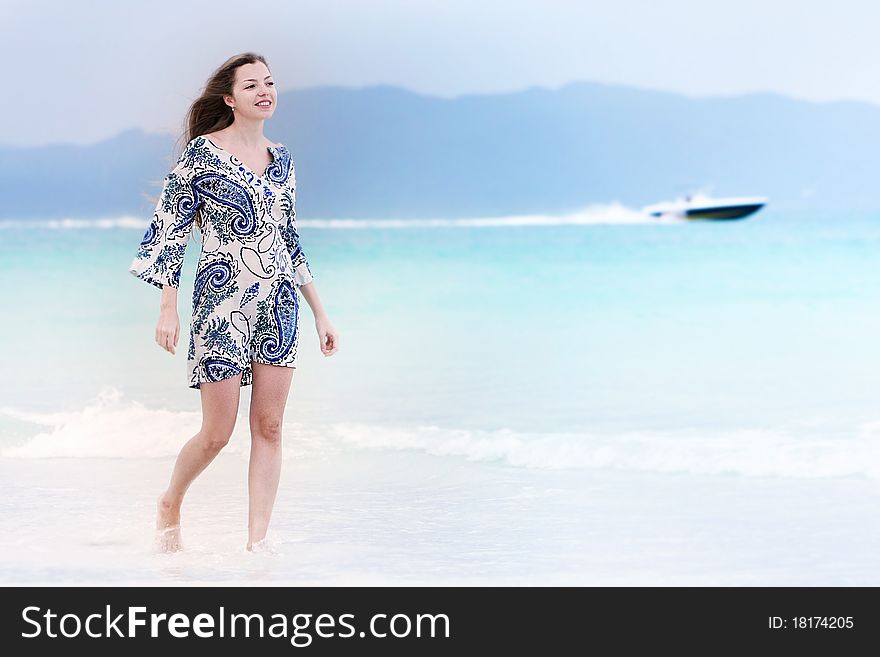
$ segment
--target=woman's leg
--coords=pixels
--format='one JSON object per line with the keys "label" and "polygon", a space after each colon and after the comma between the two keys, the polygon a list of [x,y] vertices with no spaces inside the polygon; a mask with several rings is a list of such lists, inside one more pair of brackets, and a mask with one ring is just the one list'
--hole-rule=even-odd
{"label": "woman's leg", "polygon": [[281,468],[281,430],[284,412],[293,374],[293,368],[269,365],[253,362],[252,395],[249,416],[251,435],[251,448],[248,479],[249,498],[248,551],[255,542],[265,538],[277,491]]}
{"label": "woman's leg", "polygon": [[181,506],[185,493],[193,481],[211,462],[228,442],[234,428],[240,400],[240,375],[219,381],[200,384],[202,408],[202,424],[199,432],[185,444],[178,455],[168,488],[159,498],[158,509],[157,529],[163,531],[160,535],[160,547],[167,552],[181,549],[179,527]]}

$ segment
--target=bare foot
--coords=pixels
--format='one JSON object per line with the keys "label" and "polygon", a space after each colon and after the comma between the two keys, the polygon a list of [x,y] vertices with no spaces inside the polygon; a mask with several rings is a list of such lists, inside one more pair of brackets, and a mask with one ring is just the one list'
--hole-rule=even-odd
{"label": "bare foot", "polygon": [[157,501],[156,548],[162,552],[175,552],[183,550],[180,533],[180,508],[173,505],[165,501],[163,493]]}
{"label": "bare foot", "polygon": [[280,553],[275,542],[270,539],[264,537],[263,539],[251,542],[249,541],[246,547],[247,551],[255,553],[266,553],[276,555]]}

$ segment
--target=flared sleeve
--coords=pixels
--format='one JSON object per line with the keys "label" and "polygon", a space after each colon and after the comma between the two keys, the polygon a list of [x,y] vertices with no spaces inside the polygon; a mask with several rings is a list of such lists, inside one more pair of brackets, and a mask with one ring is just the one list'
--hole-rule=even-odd
{"label": "flared sleeve", "polygon": [[143,237],[128,271],[136,277],[161,289],[165,284],[178,289],[187,244],[192,232],[192,228],[201,200],[193,182],[196,145],[194,140],[187,145],[173,169],[164,179],[163,187],[150,224]]}
{"label": "flared sleeve", "polygon": [[292,163],[288,181],[288,191],[291,201],[290,206],[284,221],[281,226],[281,231],[289,251],[293,268],[294,284],[298,287],[311,283],[314,278],[307,259],[302,247],[296,225],[296,213],[295,209],[296,187],[295,169]]}

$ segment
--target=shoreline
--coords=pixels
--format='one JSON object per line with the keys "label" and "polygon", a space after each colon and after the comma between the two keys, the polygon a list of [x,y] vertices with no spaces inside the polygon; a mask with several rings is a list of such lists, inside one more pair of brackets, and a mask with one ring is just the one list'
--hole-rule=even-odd
{"label": "shoreline", "polygon": [[193,485],[183,508],[184,553],[165,555],[151,553],[154,498],[169,476],[174,459],[0,459],[0,473],[8,488],[0,528],[0,572],[6,586],[95,585],[109,586],[220,585],[475,585],[699,586],[874,585],[880,583],[879,557],[874,553],[880,534],[871,521],[880,496],[880,482],[860,478],[808,479],[650,473],[604,470],[544,471],[403,451],[351,449],[329,457],[286,460],[269,536],[282,553],[254,555],[243,551],[246,534],[246,460],[239,455],[220,455]]}

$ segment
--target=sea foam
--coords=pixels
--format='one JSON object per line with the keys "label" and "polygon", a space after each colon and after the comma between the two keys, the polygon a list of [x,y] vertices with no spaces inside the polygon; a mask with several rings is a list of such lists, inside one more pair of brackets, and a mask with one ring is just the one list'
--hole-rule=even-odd
{"label": "sea foam", "polygon": [[[384,450],[412,450],[420,453],[520,468],[593,470],[598,469],[667,473],[804,478],[845,477],[880,478],[880,422],[861,423],[846,433],[829,436],[789,428],[652,430],[538,433],[518,431],[503,427],[491,430],[424,425],[404,426],[338,422],[314,425],[285,421],[285,458],[331,457],[344,450],[361,449],[376,452]],[[137,401],[127,399],[116,388],[107,388],[81,410],[49,413],[32,413],[0,407],[0,415],[35,426],[33,434],[21,443],[0,448],[0,458],[149,458],[173,456],[200,427],[200,412],[151,409]],[[249,437],[246,418],[240,418],[226,452],[246,456]]]}

